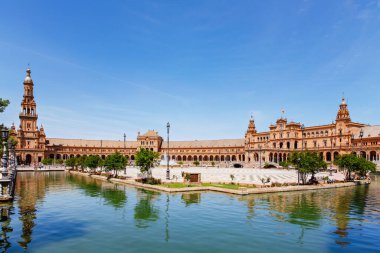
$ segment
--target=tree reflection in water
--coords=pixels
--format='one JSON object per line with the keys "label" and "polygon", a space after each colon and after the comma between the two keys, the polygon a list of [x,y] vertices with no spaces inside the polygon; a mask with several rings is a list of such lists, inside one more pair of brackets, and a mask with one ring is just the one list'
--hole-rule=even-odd
{"label": "tree reflection in water", "polygon": [[[365,186],[351,187],[328,190],[297,192],[230,197],[232,200],[236,198],[246,204],[247,219],[253,228],[260,228],[264,223],[256,224],[257,220],[262,218],[271,224],[282,224],[286,235],[297,233],[298,240],[296,244],[310,243],[310,235],[318,233],[335,242],[334,246],[339,245],[344,246],[356,240],[355,230],[359,221],[361,227],[363,222],[378,222],[378,215],[369,215],[369,212],[378,212],[378,193],[379,185],[373,180],[371,187]],[[30,250],[33,232],[36,226],[36,217],[47,191],[75,190],[87,196],[100,199],[102,204],[117,209],[124,207],[127,201],[125,187],[87,177],[66,174],[42,173],[20,173],[16,185],[16,198],[13,206],[5,207],[0,206],[1,218],[0,251],[4,252],[18,244],[26,251]],[[179,211],[176,200],[180,199],[182,203],[178,205],[183,208],[188,207],[195,210],[207,207],[209,198],[201,193],[183,193],[180,198],[174,195],[166,194],[166,201],[161,193],[133,188],[130,193],[136,192],[136,203],[133,209],[126,213],[133,216],[135,223],[135,229],[152,227],[152,231],[157,228],[153,224],[158,224],[159,231],[165,230],[165,240],[169,242],[169,226],[174,217],[170,218],[170,200],[174,200],[175,208],[173,210]],[[82,220],[76,223],[66,225],[66,230],[60,229],[55,235],[49,236],[52,241],[62,240],[81,236],[84,230],[73,231],[82,224]],[[45,226],[43,218],[39,217],[42,221],[37,226],[43,231],[47,231],[51,227],[55,227],[63,221],[54,218]],[[35,240],[32,247],[35,248],[39,240]],[[231,208],[240,208],[239,205],[231,205]],[[271,230],[269,236],[273,233],[282,231]],[[157,221],[161,218],[166,224]],[[11,220],[9,216],[14,212]],[[201,204],[201,199],[206,202]],[[220,194],[221,199],[225,196]],[[15,226],[13,231],[11,226]],[[161,224],[165,226],[161,228]]]}
{"label": "tree reflection in water", "polygon": [[333,203],[336,203],[334,209],[332,210],[335,214],[334,217],[336,221],[337,227],[335,234],[339,235],[340,239],[335,242],[340,245],[346,245],[351,243],[343,239],[348,237],[349,228],[349,224],[351,220],[351,214],[362,215],[365,209],[369,186],[359,186],[351,189],[338,189],[337,193],[334,197]]}
{"label": "tree reflection in water", "polygon": [[[86,196],[95,197],[100,197],[104,199],[106,205],[112,206],[116,208],[121,208],[125,206],[127,198],[126,194],[124,190],[124,186],[116,185],[118,184],[109,183],[87,177],[81,176],[72,175],[68,175],[67,180],[69,183],[74,185],[83,191]],[[119,187],[123,187],[123,190],[120,190]]]}
{"label": "tree reflection in water", "polygon": [[[362,216],[365,211],[368,194],[369,186],[359,186],[357,187],[350,187],[331,190],[311,191],[301,192],[268,194],[259,196],[249,196],[239,199],[247,202],[248,213],[254,214],[254,209],[255,201],[266,201],[271,215],[277,220],[281,222],[286,222],[300,226],[300,231],[299,242],[302,243],[305,230],[310,229],[316,229],[321,226],[322,219],[326,216],[330,217],[335,222],[336,226],[335,234],[339,235],[339,239],[335,240],[336,244],[343,245],[351,243],[343,239],[348,237],[349,229],[349,224],[352,219],[351,215]],[[248,215],[247,218],[252,220],[253,216]]]}
{"label": "tree reflection in water", "polygon": [[160,193],[156,192],[139,189],[137,192],[137,203],[135,207],[135,212],[134,216],[136,224],[136,227],[141,228],[145,228],[149,227],[149,223],[158,220],[159,216],[159,209],[154,206],[154,201],[159,195],[160,197]]}
{"label": "tree reflection in water", "polygon": [[201,201],[201,193],[183,193],[181,197],[182,201],[185,203],[186,207],[192,204],[199,204]]}

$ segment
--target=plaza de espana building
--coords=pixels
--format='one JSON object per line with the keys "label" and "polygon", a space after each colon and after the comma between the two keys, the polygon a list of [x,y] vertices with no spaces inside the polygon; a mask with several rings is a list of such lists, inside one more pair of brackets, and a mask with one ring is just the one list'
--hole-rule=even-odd
{"label": "plaza de espana building", "polygon": [[[195,161],[199,161],[201,165],[209,165],[232,166],[238,164],[245,167],[257,167],[261,163],[267,162],[276,164],[287,159],[292,152],[305,150],[317,152],[322,156],[325,161],[330,162],[340,154],[354,153],[373,161],[378,161],[380,153],[380,126],[373,126],[352,121],[344,97],[339,106],[335,121],[329,124],[314,126],[304,126],[298,122],[288,122],[286,118],[282,117],[277,120],[275,124],[270,125],[268,131],[257,132],[253,118],[250,119],[244,138],[238,139],[205,140],[183,141],[170,141],[169,150],[170,159],[186,164],[191,164]],[[51,138],[47,137],[43,126],[38,127],[37,122],[38,118],[36,102],[34,98],[34,85],[31,75],[31,71],[28,67],[24,81],[24,93],[21,105],[21,111],[19,115],[20,123],[18,129],[12,124],[10,135],[18,139],[16,150],[18,164],[35,164],[41,162],[45,158],[61,159],[65,160],[71,157],[77,157],[87,155],[97,155],[103,158],[116,152],[123,154],[133,163],[135,154],[140,148],[146,148],[159,152],[162,160],[167,153],[167,144],[156,131],[150,130],[143,134],[138,133],[136,140],[125,140],[121,141],[107,140],[94,140]]]}

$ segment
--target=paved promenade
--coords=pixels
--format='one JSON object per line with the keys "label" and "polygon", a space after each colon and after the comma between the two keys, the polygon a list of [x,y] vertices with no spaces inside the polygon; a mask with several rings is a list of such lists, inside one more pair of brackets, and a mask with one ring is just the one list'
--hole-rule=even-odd
{"label": "paved promenade", "polygon": [[[223,168],[188,167],[184,168],[170,168],[171,176],[171,181],[175,181],[182,182],[183,180],[181,176],[182,172],[201,173],[201,182],[231,182],[230,174],[234,175],[234,183],[253,184],[262,184],[261,178],[270,178],[271,183],[277,182],[280,183],[296,183],[298,180],[297,170],[275,169],[264,169],[242,168]],[[153,177],[159,178],[163,181],[166,181],[166,168],[159,167],[161,168],[153,168],[152,171]],[[126,176],[134,178],[138,177],[140,173],[139,169],[136,167],[128,167],[126,170]],[[338,172],[333,174],[332,178],[336,180],[344,180],[344,175]],[[320,177],[329,176],[329,172],[320,172],[315,176]],[[119,173],[120,175],[124,175],[124,173]]]}
{"label": "paved promenade", "polygon": [[[234,175],[234,183],[250,184],[254,184],[258,185],[262,184],[261,178],[270,178],[270,183],[296,183],[298,180],[297,170],[275,169],[265,169],[243,168],[228,168],[206,167],[188,167],[184,168],[170,168],[171,182],[176,182],[174,181],[183,182],[182,172],[193,173],[201,173],[201,182],[223,182],[227,183],[231,182],[231,175]],[[62,171],[66,168],[62,166],[46,166],[36,170],[32,167],[18,167],[17,171],[36,171],[40,172],[51,171]],[[135,167],[127,167],[125,175],[122,171],[117,174],[124,175],[131,178],[138,178],[141,174],[139,168]],[[162,167],[152,168],[153,177],[159,178],[164,182],[166,182],[166,168]],[[328,172],[319,172],[316,176],[321,178],[328,175],[330,179],[340,180],[344,180],[344,175],[341,173],[333,173],[333,176],[329,176]]]}

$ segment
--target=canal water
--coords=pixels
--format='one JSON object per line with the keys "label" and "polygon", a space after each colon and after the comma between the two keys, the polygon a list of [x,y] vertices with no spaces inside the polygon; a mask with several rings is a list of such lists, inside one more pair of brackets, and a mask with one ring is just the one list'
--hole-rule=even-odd
{"label": "canal water", "polygon": [[1,205],[0,251],[5,252],[46,252],[50,253],[71,252],[238,252],[380,252],[380,176],[373,176],[371,185],[327,190],[244,196],[227,195],[213,192],[170,194],[148,191],[123,185],[116,185],[82,176],[66,174],[62,172],[31,173],[27,172],[18,174],[16,190],[16,199],[12,205]]}

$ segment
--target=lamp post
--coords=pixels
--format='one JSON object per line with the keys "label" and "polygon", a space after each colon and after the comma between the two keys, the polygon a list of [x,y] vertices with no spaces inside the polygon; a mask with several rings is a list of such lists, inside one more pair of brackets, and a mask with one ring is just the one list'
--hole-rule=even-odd
{"label": "lamp post", "polygon": [[[126,144],[126,135],[124,132],[123,138],[124,136],[124,141],[123,146],[124,144],[124,149],[123,153],[125,154],[126,150],[125,152]],[[124,175],[126,175],[126,166],[124,166]]]}
{"label": "lamp post", "polygon": [[[299,169],[297,170],[298,180],[298,186],[300,183],[300,178]],[[301,159],[300,157],[297,159],[298,161],[299,164]]]}
{"label": "lamp post", "polygon": [[360,135],[359,136],[361,140],[360,151],[360,156],[358,157],[362,157],[362,141],[364,134],[364,132],[362,128],[360,131]]}
{"label": "lamp post", "polygon": [[8,142],[9,158],[8,167],[12,170],[16,167],[15,164],[16,164],[15,161],[15,147],[13,143],[12,142]]}
{"label": "lamp post", "polygon": [[332,176],[332,169],[333,171],[332,167],[333,153],[333,128],[331,131],[331,137],[330,141],[331,145],[329,146],[331,146],[330,161],[330,171],[329,175]]}
{"label": "lamp post", "polygon": [[1,170],[2,178],[3,178],[7,176],[7,168],[8,162],[7,152],[7,140],[9,136],[8,128],[4,127],[1,132],[2,136],[3,144],[3,149],[2,166],[2,172]]}
{"label": "lamp post", "polygon": [[170,158],[169,153],[169,134],[170,124],[168,121],[167,126],[167,163],[166,178],[168,180],[170,180],[170,175],[169,162]]}

